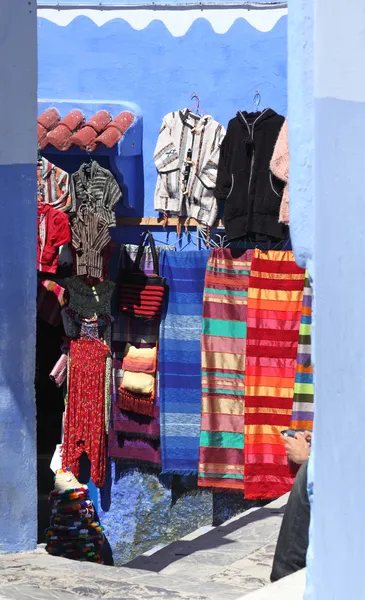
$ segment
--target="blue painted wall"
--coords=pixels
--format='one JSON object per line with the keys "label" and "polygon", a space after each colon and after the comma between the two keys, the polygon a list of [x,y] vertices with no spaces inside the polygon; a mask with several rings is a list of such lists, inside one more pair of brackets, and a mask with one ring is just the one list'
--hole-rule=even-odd
{"label": "blue painted wall", "polygon": [[[84,16],[79,16],[66,27],[39,17],[39,98],[48,100],[40,105],[40,112],[51,103],[66,99],[65,112],[73,105],[78,106],[85,100],[89,103],[84,109],[101,105],[102,101],[123,103],[132,101],[138,108],[143,126],[143,162],[144,184],[141,197],[133,191],[131,170],[135,167],[124,164],[127,196],[133,212],[139,216],[154,216],[153,201],[156,173],[152,158],[162,118],[167,112],[191,105],[191,92],[198,91],[202,111],[212,115],[225,126],[239,108],[251,110],[255,90],[259,88],[262,99],[261,108],[269,106],[286,115],[287,102],[286,71],[287,58],[286,39],[287,18],[283,16],[269,31],[260,31],[242,18],[236,19],[226,33],[217,34],[203,11],[183,36],[174,36],[162,20],[168,19],[163,11],[147,27],[138,31],[121,17],[99,26]],[[160,543],[167,543],[202,525],[217,524],[250,505],[238,494],[212,494],[206,491],[196,493],[196,481],[162,481],[155,472],[123,469],[120,465],[112,465],[111,478],[100,497],[100,515],[118,565]],[[135,228],[119,228],[114,235],[121,242],[137,242],[140,231]],[[129,210],[118,207],[119,214],[132,214]],[[59,156],[48,154],[49,158],[60,161]],[[166,233],[155,236],[163,241]],[[173,18],[180,19],[181,15],[176,11]]]}
{"label": "blue painted wall", "polygon": [[314,279],[314,316],[315,416],[314,439],[308,474],[310,499],[312,503],[310,541],[308,556],[306,600],[336,600],[365,597],[363,570],[365,555],[364,531],[365,519],[361,500],[365,484],[365,461],[363,443],[365,415],[364,395],[365,391],[363,334],[365,323],[363,304],[365,281],[363,275],[363,246],[365,241],[364,196],[362,177],[365,127],[365,107],[364,68],[361,54],[365,41],[365,6],[353,0],[344,5],[328,0],[317,2],[304,0],[291,7],[288,32],[289,52],[289,112],[291,155],[290,191],[291,227],[294,247],[303,264],[307,264]]}
{"label": "blue painted wall", "polygon": [[287,105],[286,68],[287,60],[286,37],[286,18],[282,18],[272,30],[266,33],[257,30],[243,19],[237,20],[226,34],[216,34],[207,20],[203,18],[195,21],[184,37],[174,37],[161,21],[155,21],[139,32],[122,19],[116,19],[100,27],[86,17],[78,17],[66,27],[61,27],[44,19],[39,18],[39,97],[54,100],[73,98],[80,100],[95,100],[132,101],[141,108],[143,120],[144,203],[142,215],[157,216],[153,209],[153,201],[156,173],[152,157],[162,119],[167,112],[191,105],[191,93],[196,90],[200,97],[201,109],[226,126],[238,109],[250,109],[256,87],[260,90],[263,107],[269,106],[286,115]]}
{"label": "blue painted wall", "polygon": [[[314,176],[315,186],[315,253],[316,309],[316,417],[314,473],[313,551],[313,599],[363,598],[365,594],[363,567],[365,556],[364,526],[365,518],[361,503],[365,482],[365,459],[363,443],[365,415],[364,395],[365,391],[365,357],[363,345],[365,318],[362,299],[365,291],[365,280],[363,276],[363,249],[365,237],[363,169],[365,122],[364,66],[361,56],[365,41],[365,5],[352,0],[347,3],[345,11],[338,1],[315,3],[314,53],[315,75],[314,98],[315,132]],[[323,165],[324,152],[330,159]],[[333,490],[340,487],[343,492],[339,495]],[[335,498],[334,502],[328,503],[328,498]]]}
{"label": "blue painted wall", "polygon": [[17,552],[35,549],[36,541],[36,489],[34,373],[35,345],[36,237],[35,167],[36,157],[36,6],[33,0],[26,3],[20,1],[2,0],[0,10],[0,79],[1,83],[0,138],[0,210],[2,217],[0,223],[0,473],[0,507],[1,521],[0,552]]}
{"label": "blue painted wall", "polygon": [[[317,381],[316,340],[321,338],[318,332],[316,315],[317,283],[315,276],[315,223],[314,147],[315,134],[314,117],[314,34],[313,30],[314,18],[314,0],[300,0],[291,7],[288,20],[288,105],[290,160],[290,204],[291,236],[293,248],[298,264],[308,269],[314,290],[312,324],[312,358],[315,369],[315,384]],[[307,585],[306,596],[307,600],[314,598],[313,581],[312,575],[315,526],[313,519],[313,491],[315,448],[315,442],[317,435],[317,420],[318,390],[316,386],[316,395],[314,436],[308,470],[308,493],[311,505],[310,543],[307,558]]]}

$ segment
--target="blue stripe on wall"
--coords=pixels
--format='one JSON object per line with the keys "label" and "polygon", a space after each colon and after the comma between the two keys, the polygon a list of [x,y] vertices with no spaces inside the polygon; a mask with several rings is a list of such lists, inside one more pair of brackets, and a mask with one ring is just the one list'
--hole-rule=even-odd
{"label": "blue stripe on wall", "polygon": [[35,197],[36,187],[36,169],[35,165],[0,165],[0,193],[2,212],[0,224],[1,271],[0,316],[0,407],[1,421],[0,444],[0,505],[2,520],[0,542],[0,552],[22,552],[35,549],[36,543],[36,427],[34,378],[36,327],[35,313],[36,291],[36,218],[37,210]]}

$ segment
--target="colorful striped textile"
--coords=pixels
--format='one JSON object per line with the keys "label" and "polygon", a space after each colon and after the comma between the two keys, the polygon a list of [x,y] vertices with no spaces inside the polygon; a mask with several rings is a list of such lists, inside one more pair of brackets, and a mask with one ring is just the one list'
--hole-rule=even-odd
{"label": "colorful striped textile", "polygon": [[123,370],[138,373],[142,373],[155,374],[156,370],[157,348],[138,348],[127,342],[123,362]]}
{"label": "colorful striped textile", "polygon": [[202,405],[198,479],[198,486],[204,486],[244,490],[244,381],[246,346],[246,320],[248,285],[253,250],[225,249],[214,249],[209,259],[206,272],[203,304],[202,355]]}
{"label": "colorful striped textile", "polygon": [[[123,373],[122,382],[119,389],[118,407],[126,411],[129,411],[154,417],[154,405],[156,382],[157,360],[157,345],[153,348],[137,348],[129,343],[127,343],[122,365]],[[156,328],[158,332],[158,327],[156,322]]]}
{"label": "colorful striped textile", "polygon": [[294,476],[289,467],[284,445],[279,432],[290,427],[293,402],[295,376],[305,272],[296,265],[293,253],[289,251],[270,251],[266,252],[256,249],[252,263],[249,281],[247,312],[247,332],[245,394],[245,498],[250,499],[266,499],[278,497],[291,489]]}
{"label": "colorful striped textile", "polygon": [[[127,341],[139,348],[150,348],[155,346],[158,338],[159,323],[154,321],[144,321],[137,319],[131,319],[124,315],[120,315],[116,320],[113,327],[112,344],[113,359],[112,380],[112,425],[109,432],[108,445],[109,456],[130,464],[141,463],[158,468],[161,464],[160,439],[160,415],[158,385],[156,387],[156,393],[154,403],[153,417],[121,410],[118,405],[119,394],[118,390],[121,384],[123,373],[122,366],[123,358]],[[130,269],[136,257],[138,249],[138,245],[125,245],[122,254],[122,268]],[[144,251],[141,261],[140,268],[147,274],[153,273],[153,261],[151,251],[148,246]],[[161,247],[156,247],[157,254],[161,251]]]}
{"label": "colorful striped textile", "polygon": [[154,467],[160,467],[161,463],[160,438],[159,405],[158,394],[155,398],[153,417],[126,411],[120,409],[118,405],[119,394],[118,389],[120,385],[122,377],[122,368],[121,370],[123,352],[120,351],[120,344],[114,345],[113,358],[112,381],[112,424],[109,429],[108,442],[108,451],[109,457],[122,461],[126,464],[141,464]]}
{"label": "colorful striped textile", "polygon": [[178,252],[162,251],[160,259],[160,275],[165,277],[168,290],[168,303],[162,318],[160,330],[159,363],[160,387],[162,474],[191,475],[197,474],[200,428],[201,398],[201,361],[200,342],[202,327],[202,312],[204,279],[209,250]]}
{"label": "colorful striped textile", "polygon": [[292,429],[309,430],[313,430],[314,404],[313,368],[311,362],[311,334],[312,312],[312,293],[308,273],[306,273],[304,288],[301,320],[299,332],[299,340],[296,373],[294,391],[294,397],[291,426]]}
{"label": "colorful striped textile", "polygon": [[148,320],[160,317],[162,309],[165,290],[164,282],[159,277],[154,275],[147,277],[142,276],[138,273],[131,273],[125,272],[126,280],[123,280],[120,287],[120,312],[144,319]]}
{"label": "colorful striped textile", "polygon": [[[125,316],[121,316],[116,319],[113,329],[113,339],[112,344],[113,358],[112,381],[112,394],[113,430],[118,433],[119,443],[123,441],[123,435],[134,441],[139,438],[159,440],[160,432],[158,386],[156,386],[156,394],[154,404],[154,413],[153,418],[135,413],[121,410],[118,406],[119,398],[119,388],[121,384],[123,373],[122,366],[127,334],[130,342],[141,347],[151,347],[158,336],[158,327],[155,322],[152,330],[152,322],[144,323],[138,319],[133,322],[133,326],[128,329],[128,318]],[[129,459],[133,456],[132,448],[128,445],[128,452],[124,456],[124,451],[127,447],[122,443],[122,451],[118,451],[115,457]],[[109,456],[115,456],[110,452],[114,452],[118,449],[116,445],[111,444],[111,439],[109,434]],[[155,450],[152,454],[153,458],[156,458]],[[139,453],[135,460],[140,460]],[[159,455],[159,463],[161,463],[161,458]]]}

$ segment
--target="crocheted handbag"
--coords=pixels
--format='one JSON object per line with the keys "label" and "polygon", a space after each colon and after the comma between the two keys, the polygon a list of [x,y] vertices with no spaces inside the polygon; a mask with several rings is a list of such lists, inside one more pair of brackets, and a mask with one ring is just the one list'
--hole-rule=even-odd
{"label": "crocheted handbag", "polygon": [[[137,254],[132,270],[124,270],[120,273],[119,308],[120,313],[142,319],[153,319],[161,315],[165,290],[165,278],[159,276],[159,267],[155,243],[152,235],[150,231],[146,231],[142,235]],[[147,238],[148,238],[152,254],[154,269],[154,274],[150,275],[146,275],[140,268],[140,262],[144,251]]]}

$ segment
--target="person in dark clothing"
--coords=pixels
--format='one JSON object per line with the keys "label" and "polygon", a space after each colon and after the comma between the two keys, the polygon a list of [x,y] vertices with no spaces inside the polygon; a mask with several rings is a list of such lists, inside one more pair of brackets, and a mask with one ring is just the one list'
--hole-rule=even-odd
{"label": "person in dark clothing", "polygon": [[271,582],[274,582],[301,569],[306,566],[306,556],[309,540],[310,508],[307,491],[307,468],[312,434],[308,432],[296,434],[295,438],[285,438],[288,457],[293,462],[301,465],[296,477],[285,511],[277,543],[271,576]]}

